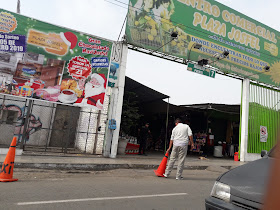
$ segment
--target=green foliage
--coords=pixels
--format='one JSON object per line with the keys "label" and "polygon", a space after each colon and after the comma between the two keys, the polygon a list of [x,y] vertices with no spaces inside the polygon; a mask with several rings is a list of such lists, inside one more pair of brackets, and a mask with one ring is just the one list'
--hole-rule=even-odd
{"label": "green foliage", "polygon": [[135,93],[131,92],[125,92],[124,97],[123,103],[122,114],[121,130],[126,134],[134,136],[137,132],[137,126],[142,115],[139,112],[139,104],[138,97]]}

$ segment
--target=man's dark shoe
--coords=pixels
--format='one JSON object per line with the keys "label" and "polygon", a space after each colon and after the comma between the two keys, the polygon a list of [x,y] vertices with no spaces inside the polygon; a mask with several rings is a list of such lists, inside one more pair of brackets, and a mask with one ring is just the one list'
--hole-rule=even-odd
{"label": "man's dark shoe", "polygon": [[145,153],[142,155],[147,156],[147,154]]}
{"label": "man's dark shoe", "polygon": [[138,153],[138,155],[143,155],[140,153]]}

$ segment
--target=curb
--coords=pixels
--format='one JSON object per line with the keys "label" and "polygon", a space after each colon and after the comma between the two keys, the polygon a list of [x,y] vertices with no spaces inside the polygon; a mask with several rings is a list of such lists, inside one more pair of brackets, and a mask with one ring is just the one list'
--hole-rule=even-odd
{"label": "curb", "polygon": [[[59,170],[74,170],[95,171],[102,171],[118,169],[156,169],[160,166],[159,165],[139,164],[79,164],[59,163],[15,163],[15,168],[21,168],[38,169]],[[185,171],[186,170],[205,170],[210,166],[184,166]],[[219,166],[229,170],[232,167],[230,166]]]}

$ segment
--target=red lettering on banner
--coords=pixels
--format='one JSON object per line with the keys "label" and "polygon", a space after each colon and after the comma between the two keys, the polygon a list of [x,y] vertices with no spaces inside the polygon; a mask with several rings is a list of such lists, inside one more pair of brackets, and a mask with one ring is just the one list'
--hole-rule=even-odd
{"label": "red lettering on banner", "polygon": [[94,38],[90,38],[87,40],[91,43],[101,44],[101,41],[100,40],[92,39]]}
{"label": "red lettering on banner", "polygon": [[108,56],[108,52],[93,50],[89,50],[85,48],[83,48],[82,53],[89,54],[97,55]]}
{"label": "red lettering on banner", "polygon": [[78,43],[78,46],[82,48],[92,48],[90,49],[100,50],[109,51],[109,47],[107,46],[101,46],[95,45],[87,44],[81,41],[81,42]]}

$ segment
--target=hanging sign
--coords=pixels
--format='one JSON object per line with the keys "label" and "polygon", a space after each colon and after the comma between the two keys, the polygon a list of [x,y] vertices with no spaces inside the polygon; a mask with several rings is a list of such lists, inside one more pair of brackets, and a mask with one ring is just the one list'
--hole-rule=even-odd
{"label": "hanging sign", "polygon": [[202,66],[192,63],[188,63],[188,65],[187,70],[203,75],[213,78],[215,78],[215,71],[212,69],[206,68]]}

